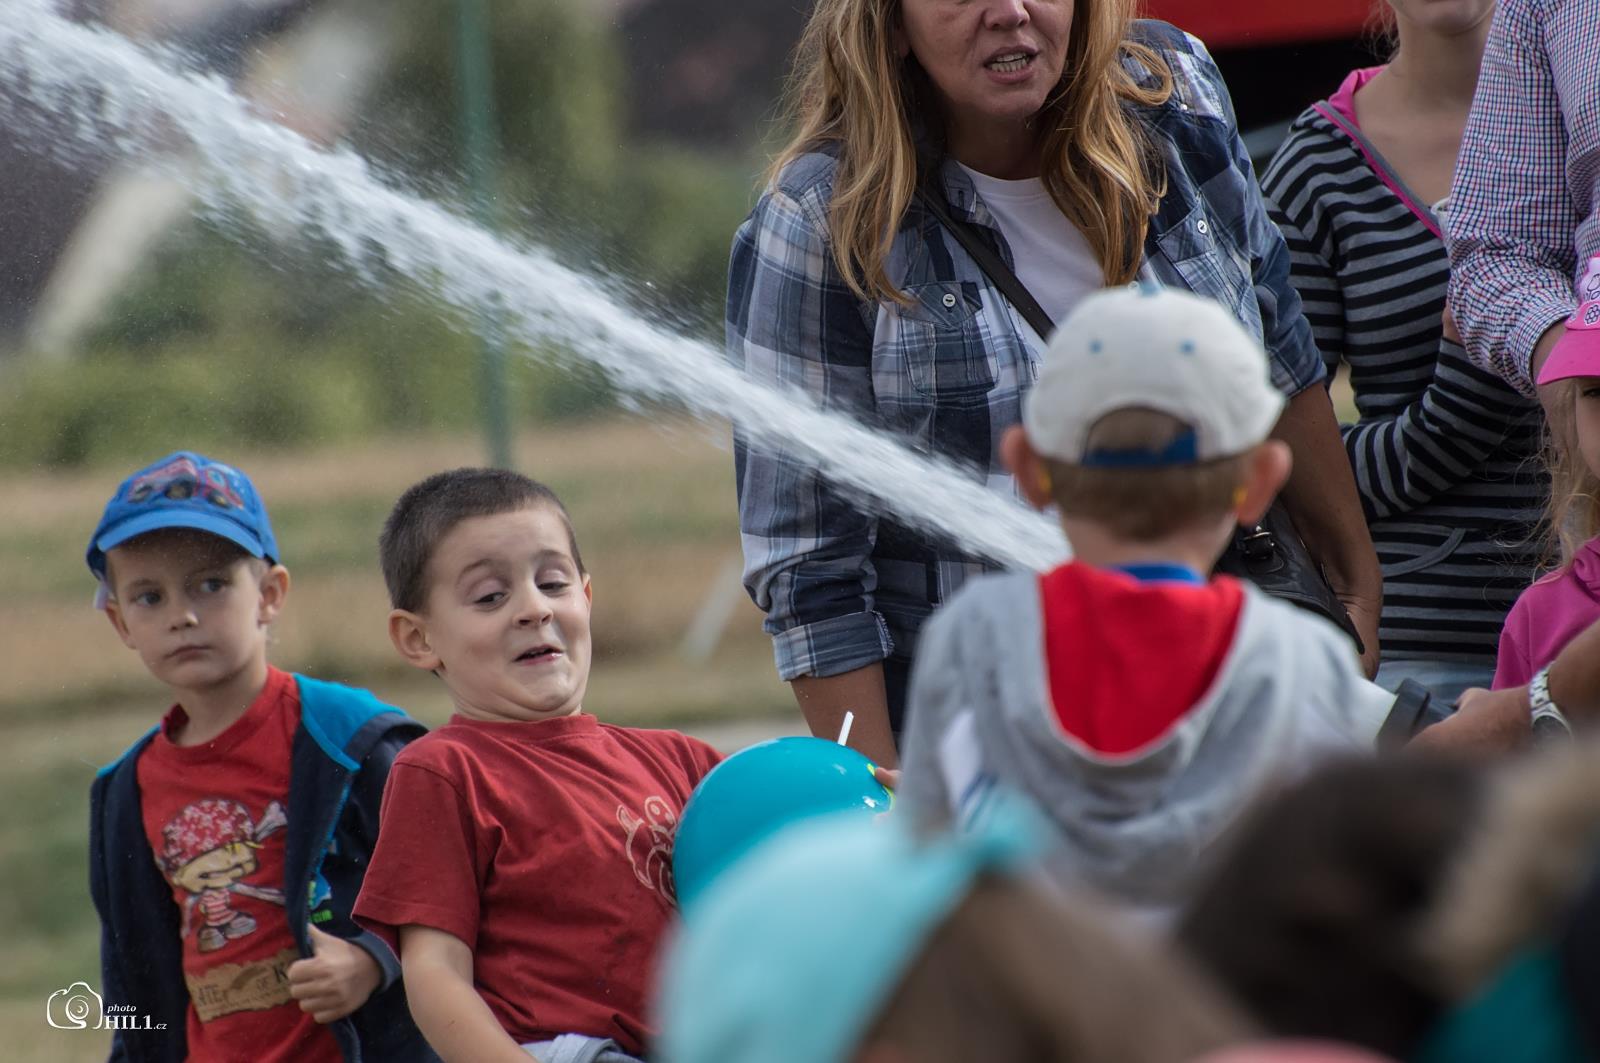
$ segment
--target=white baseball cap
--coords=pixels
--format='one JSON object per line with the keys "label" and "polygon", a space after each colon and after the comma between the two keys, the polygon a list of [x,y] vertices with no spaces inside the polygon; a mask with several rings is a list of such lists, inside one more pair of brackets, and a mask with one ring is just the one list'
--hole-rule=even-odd
{"label": "white baseball cap", "polygon": [[[1103,467],[1158,467],[1201,462],[1240,454],[1266,439],[1286,402],[1271,380],[1268,359],[1260,344],[1220,304],[1180,290],[1143,285],[1101,291],[1084,298],[1058,326],[1045,353],[1039,378],[1023,403],[1023,423],[1030,443],[1040,455],[1070,464]],[[1089,431],[1107,414],[1127,408],[1148,408],[1169,415],[1192,428],[1161,452],[1088,450]]]}

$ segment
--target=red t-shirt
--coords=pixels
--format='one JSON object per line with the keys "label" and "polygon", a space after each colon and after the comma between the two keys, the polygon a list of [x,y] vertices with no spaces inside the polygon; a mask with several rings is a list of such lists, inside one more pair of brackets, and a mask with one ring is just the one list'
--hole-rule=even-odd
{"label": "red t-shirt", "polygon": [[176,746],[169,736],[187,720],[183,708],[174,706],[138,760],[137,773],[146,835],[157,863],[172,886],[174,901],[182,912],[183,966],[191,1001],[186,1020],[188,1057],[192,1061],[259,1061],[265,1063],[342,1060],[337,1041],[290,997],[286,968],[301,957],[287,922],[284,893],[285,834],[292,742],[300,720],[299,690],[291,674],[271,668],[265,685],[243,716],[213,741],[199,746]]}
{"label": "red t-shirt", "polygon": [[640,1054],[650,1033],[644,1017],[657,946],[675,911],[671,858],[677,819],[694,786],[721,757],[712,747],[676,732],[611,726],[583,713],[535,723],[491,723],[455,716],[447,725],[409,745],[395,760],[385,789],[379,836],[355,910],[358,920],[394,941],[399,927],[413,923],[443,930],[472,948],[476,988],[506,1032],[521,1044],[550,1039],[567,1032],[614,1039],[631,1054]]}

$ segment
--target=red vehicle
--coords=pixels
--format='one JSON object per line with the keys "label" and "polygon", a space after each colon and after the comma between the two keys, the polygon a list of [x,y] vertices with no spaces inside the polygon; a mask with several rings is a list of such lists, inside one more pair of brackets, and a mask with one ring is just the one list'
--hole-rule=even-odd
{"label": "red vehicle", "polygon": [[[606,0],[616,11],[632,82],[629,95],[636,129],[693,143],[745,145],[751,129],[764,128],[772,119],[783,76],[813,0]],[[1173,23],[1205,41],[1226,75],[1243,130],[1270,127],[1292,118],[1309,103],[1334,91],[1349,69],[1377,61],[1362,44],[1371,11],[1388,0],[1139,0],[1139,14]]]}
{"label": "red vehicle", "polygon": [[1373,0],[1324,0],[1319,4],[1298,4],[1288,0],[1146,0],[1145,14],[1170,22],[1201,38],[1213,49],[1259,48],[1316,41],[1357,39],[1362,35],[1373,9]]}
{"label": "red vehicle", "polygon": [[1380,47],[1374,13],[1387,0],[1323,0],[1319,3],[1298,3],[1293,0],[1144,0],[1141,13],[1176,25],[1204,41],[1226,77],[1247,145],[1259,164],[1265,161],[1280,140],[1287,125],[1306,105],[1333,92],[1349,70],[1381,61],[1373,50]]}

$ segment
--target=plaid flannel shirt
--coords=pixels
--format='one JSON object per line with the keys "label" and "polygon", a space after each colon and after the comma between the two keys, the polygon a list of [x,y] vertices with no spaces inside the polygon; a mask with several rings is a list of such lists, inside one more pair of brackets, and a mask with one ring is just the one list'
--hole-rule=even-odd
{"label": "plaid flannel shirt", "polygon": [[1450,308],[1472,360],[1530,395],[1534,392],[1529,360],[1541,335],[1576,309],[1575,283],[1579,265],[1600,250],[1600,215],[1596,201],[1600,171],[1600,4],[1587,0],[1500,0],[1488,39],[1453,186],[1448,222],[1452,272]]}
{"label": "plaid flannel shirt", "polygon": [[[728,355],[764,386],[801,388],[827,408],[842,410],[919,450],[952,459],[1001,494],[1016,492],[997,455],[1001,433],[1021,420],[1021,399],[1038,375],[1041,342],[969,255],[931,215],[913,205],[899,228],[887,260],[888,277],[911,298],[910,306],[860,300],[846,287],[830,256],[828,213],[836,162],[829,152],[800,156],[781,173],[739,230],[733,244],[726,323]],[[746,588],[766,615],[781,678],[837,675],[893,656],[908,657],[921,622],[969,576],[993,566],[929,535],[862,507],[782,448],[751,447],[735,427],[735,459]],[[1166,164],[1168,187],[1146,239],[1144,275],[1222,301],[1264,342],[1277,386],[1291,395],[1323,379],[1325,371],[1289,276],[1289,260],[1282,236],[1268,217],[1220,73],[1200,42],[1163,23],[1141,22],[1137,36],[1163,54],[1175,78],[1170,101],[1141,113]],[[946,161],[942,174],[951,212],[980,225],[1009,264],[1014,262],[994,219],[959,166]]]}

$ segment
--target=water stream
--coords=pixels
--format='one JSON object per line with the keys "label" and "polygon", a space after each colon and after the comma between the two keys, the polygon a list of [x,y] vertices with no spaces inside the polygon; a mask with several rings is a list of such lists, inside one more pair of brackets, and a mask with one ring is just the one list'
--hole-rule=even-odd
{"label": "water stream", "polygon": [[60,18],[47,0],[7,0],[8,13],[0,22],[0,120],[30,148],[70,160],[93,152],[167,167],[195,193],[205,211],[225,221],[243,211],[268,232],[318,233],[353,273],[381,292],[391,270],[402,274],[473,319],[493,319],[517,343],[561,350],[596,364],[624,391],[679,403],[703,417],[730,418],[756,443],[782,450],[809,464],[868,509],[891,512],[908,525],[941,533],[970,552],[1020,567],[1045,568],[1066,556],[1066,544],[1056,524],[940,460],[930,459],[844,415],[820,409],[806,394],[753,384],[714,347],[651,322],[615,300],[602,281],[564,266],[543,248],[517,246],[435,203],[384,184],[363,159],[347,150],[323,150],[256,112],[220,79],[187,71],[181,55],[141,46],[110,31]]}

